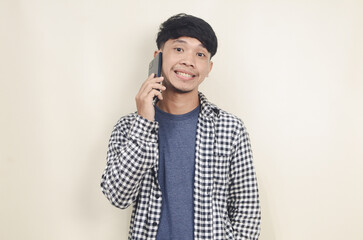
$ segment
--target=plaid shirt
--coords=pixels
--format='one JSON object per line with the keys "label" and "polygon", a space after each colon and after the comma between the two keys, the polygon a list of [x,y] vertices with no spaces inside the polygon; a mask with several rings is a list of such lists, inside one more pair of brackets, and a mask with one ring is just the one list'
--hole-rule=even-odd
{"label": "plaid shirt", "polygon": [[[252,153],[248,134],[241,120],[210,103],[203,94],[199,93],[201,108],[197,128],[194,191],[194,239],[233,240],[257,240],[260,232],[260,210],[256,177],[252,160]],[[120,118],[111,135],[107,157],[107,165],[102,177],[101,186],[104,194],[114,206],[124,209],[133,203],[134,205],[130,226],[129,240],[152,240],[156,238],[162,205],[161,191],[158,181],[158,123],[149,121],[135,113]]]}

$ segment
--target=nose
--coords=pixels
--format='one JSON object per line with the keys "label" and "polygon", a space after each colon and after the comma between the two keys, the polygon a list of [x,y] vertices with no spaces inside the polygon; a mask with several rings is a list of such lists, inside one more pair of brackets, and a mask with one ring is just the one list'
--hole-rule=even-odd
{"label": "nose", "polygon": [[185,54],[183,60],[182,58],[181,64],[187,66],[194,68],[195,67],[195,63],[194,58],[192,54]]}

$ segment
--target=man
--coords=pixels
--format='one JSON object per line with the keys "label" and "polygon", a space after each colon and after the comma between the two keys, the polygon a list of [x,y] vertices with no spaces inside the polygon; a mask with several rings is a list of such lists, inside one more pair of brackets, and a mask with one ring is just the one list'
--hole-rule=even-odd
{"label": "man", "polygon": [[252,161],[252,154],[248,134],[241,120],[210,103],[202,93],[198,92],[198,88],[211,71],[213,65],[211,59],[217,50],[217,39],[213,30],[204,20],[190,15],[179,14],[170,18],[161,25],[156,42],[158,49],[153,56],[162,51],[162,77],[149,76],[136,95],[137,112],[120,118],[111,135],[107,157],[107,165],[101,181],[102,191],[114,206],[124,209],[133,203],[134,207],[131,222],[129,239],[143,240],[147,239],[168,240],[212,239],[216,240],[241,239],[258,239],[260,228],[260,211],[256,178]]}

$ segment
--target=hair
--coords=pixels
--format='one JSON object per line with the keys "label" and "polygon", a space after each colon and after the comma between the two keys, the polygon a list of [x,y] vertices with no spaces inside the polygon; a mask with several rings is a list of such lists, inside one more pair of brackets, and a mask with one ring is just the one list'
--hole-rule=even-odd
{"label": "hair", "polygon": [[171,17],[160,25],[159,32],[158,31],[156,42],[158,49],[160,49],[164,46],[165,42],[171,39],[176,39],[183,36],[195,38],[199,40],[208,51],[211,55],[211,58],[216,54],[217,50],[217,38],[211,26],[204,20],[191,15],[188,15],[184,13],[180,13]]}

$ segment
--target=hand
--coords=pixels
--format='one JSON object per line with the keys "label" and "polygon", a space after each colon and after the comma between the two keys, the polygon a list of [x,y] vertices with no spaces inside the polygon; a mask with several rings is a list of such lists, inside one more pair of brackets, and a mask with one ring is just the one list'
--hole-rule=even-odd
{"label": "hand", "polygon": [[153,104],[153,100],[155,96],[157,96],[159,100],[163,100],[163,97],[161,91],[166,89],[167,88],[160,83],[165,79],[161,77],[154,78],[155,74],[151,74],[142,85],[140,89],[135,98],[137,107],[138,114],[147,119],[151,121],[154,121],[155,116],[155,112]]}

